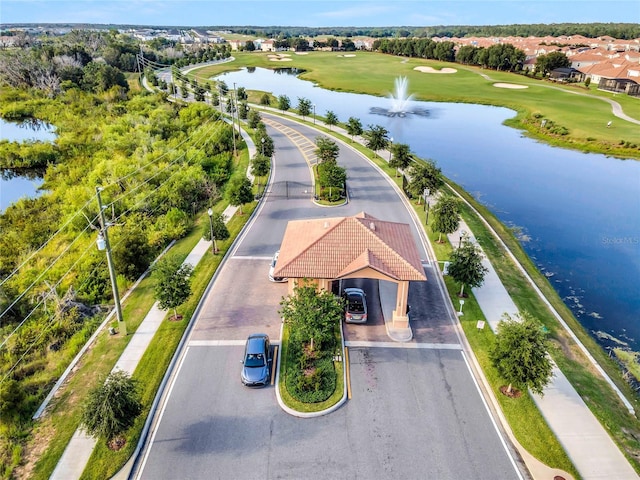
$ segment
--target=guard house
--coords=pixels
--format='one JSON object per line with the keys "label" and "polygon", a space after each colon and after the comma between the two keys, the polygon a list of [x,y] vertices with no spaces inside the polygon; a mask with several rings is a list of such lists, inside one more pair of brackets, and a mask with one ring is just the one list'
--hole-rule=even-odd
{"label": "guard house", "polygon": [[274,275],[288,278],[289,295],[293,293],[295,287],[304,281],[316,283],[318,289],[332,291],[332,282],[350,278],[371,278],[398,283],[396,303],[392,323],[393,328],[400,329],[410,328],[407,313],[407,301],[409,281],[426,281],[421,259],[409,226],[405,224],[379,220],[368,214],[362,212],[352,217],[341,217],[290,221],[287,226],[280,249],[279,257],[275,266]]}

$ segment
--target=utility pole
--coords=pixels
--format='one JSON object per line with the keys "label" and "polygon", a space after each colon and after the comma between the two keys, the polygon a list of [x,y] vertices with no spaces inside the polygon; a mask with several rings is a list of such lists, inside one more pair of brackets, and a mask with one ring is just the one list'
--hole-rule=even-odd
{"label": "utility pole", "polygon": [[97,242],[99,250],[105,250],[106,254],[113,294],[117,318],[119,332],[126,336],[127,334],[126,324],[124,321],[122,313],[116,275],[111,254],[111,249],[108,237],[108,228],[109,224],[106,221],[104,213],[105,205],[103,207],[100,192],[102,191],[102,187],[96,187],[97,200],[99,208],[100,222],[101,227]]}
{"label": "utility pole", "polygon": [[[237,154],[236,150],[235,129],[235,123],[234,116],[237,111],[237,99],[236,84],[234,81],[234,87],[233,92],[231,95],[232,108],[231,109],[232,126],[233,132],[233,138],[234,158]],[[239,120],[238,116],[238,130],[240,130]]]}

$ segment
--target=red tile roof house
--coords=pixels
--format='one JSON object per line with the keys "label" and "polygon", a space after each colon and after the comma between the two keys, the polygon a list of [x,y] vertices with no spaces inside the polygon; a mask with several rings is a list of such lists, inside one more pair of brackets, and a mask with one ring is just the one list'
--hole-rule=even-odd
{"label": "red tile roof house", "polygon": [[640,65],[626,60],[615,59],[605,61],[597,64],[593,64],[583,68],[579,68],[579,71],[584,74],[585,78],[590,77],[592,83],[598,83],[598,89],[609,91],[616,93],[624,93],[636,97],[640,96]]}
{"label": "red tile roof house", "polygon": [[407,313],[407,295],[410,281],[426,281],[423,265],[409,225],[395,222],[382,221],[362,212],[352,217],[340,217],[289,221],[284,235],[274,272],[275,276],[288,278],[289,294],[293,294],[295,287],[299,285],[315,284],[319,290],[332,291],[332,281],[351,278],[371,278],[397,283],[396,307],[393,312],[392,329],[410,329]]}

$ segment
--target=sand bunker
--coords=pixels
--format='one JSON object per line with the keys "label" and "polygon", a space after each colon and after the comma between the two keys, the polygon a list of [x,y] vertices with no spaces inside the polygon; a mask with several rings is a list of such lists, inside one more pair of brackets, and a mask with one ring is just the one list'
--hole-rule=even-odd
{"label": "sand bunker", "polygon": [[296,55],[307,55],[310,53],[308,52],[295,52]]}
{"label": "sand bunker", "polygon": [[292,61],[289,54],[270,54],[266,57],[268,57],[270,61]]}
{"label": "sand bunker", "polygon": [[450,68],[446,67],[438,70],[432,67],[426,66],[418,66],[413,69],[424,73],[450,74],[454,73],[458,70],[454,68]]}
{"label": "sand bunker", "polygon": [[516,84],[502,83],[496,83],[492,85],[497,88],[518,89],[525,89],[529,87],[525,85]]}

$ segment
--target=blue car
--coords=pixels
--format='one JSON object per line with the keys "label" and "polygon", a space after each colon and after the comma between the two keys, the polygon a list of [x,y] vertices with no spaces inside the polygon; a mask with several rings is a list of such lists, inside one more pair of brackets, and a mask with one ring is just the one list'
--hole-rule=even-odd
{"label": "blue car", "polygon": [[270,343],[268,335],[264,334],[253,334],[248,337],[246,342],[243,359],[243,366],[241,376],[242,383],[246,386],[264,386],[269,384],[270,380],[270,367],[271,363],[270,352]]}

